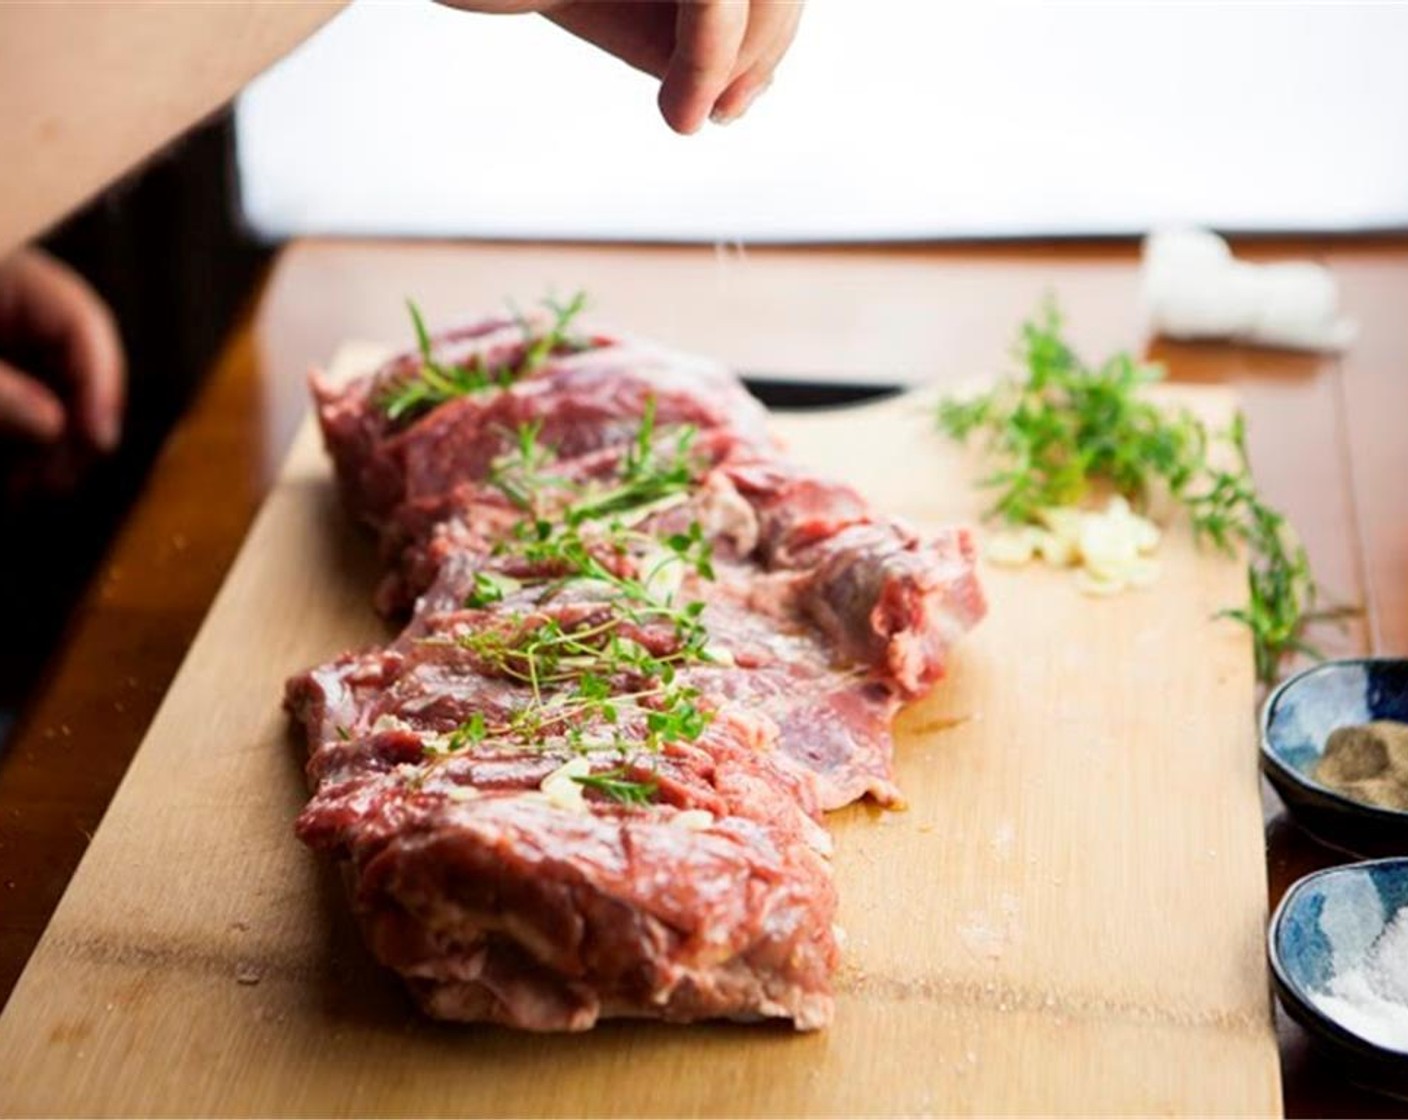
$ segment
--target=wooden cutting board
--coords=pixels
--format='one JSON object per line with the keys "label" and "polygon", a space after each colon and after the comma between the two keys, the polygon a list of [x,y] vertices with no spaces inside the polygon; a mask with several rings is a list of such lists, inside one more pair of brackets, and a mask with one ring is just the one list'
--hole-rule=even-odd
{"label": "wooden cutting board", "polygon": [[[902,715],[897,737],[899,781],[911,800],[905,813],[856,806],[832,816],[842,923],[848,935],[833,1028],[806,1036],[775,1026],[611,1024],[581,1036],[538,1036],[425,1022],[362,948],[335,872],[295,842],[290,827],[304,800],[301,748],[278,706],[286,675],[386,632],[371,611],[372,547],[341,513],[315,432],[306,426],[27,970],[0,1018],[0,1111],[9,1114],[243,1115],[1188,1113],[1279,1114],[1281,1093],[1264,958],[1265,868],[1254,741],[1251,654],[1244,632],[1211,616],[1244,594],[1237,564],[1193,549],[1185,527],[1174,527],[1160,551],[1165,573],[1155,589],[1104,600],[1081,596],[1067,572],[987,570],[991,617],[962,645],[949,679]],[[856,483],[881,507],[926,525],[977,517],[971,465],[932,430],[930,401],[912,395],[857,409],[777,419],[798,460]],[[1227,413],[1231,402],[1220,390],[1184,389],[1178,395],[1204,412]]]}

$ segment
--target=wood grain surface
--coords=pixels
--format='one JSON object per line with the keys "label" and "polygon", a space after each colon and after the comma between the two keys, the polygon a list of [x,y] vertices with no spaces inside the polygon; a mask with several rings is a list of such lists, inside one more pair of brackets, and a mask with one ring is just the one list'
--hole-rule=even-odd
{"label": "wood grain surface", "polygon": [[[415,295],[435,317],[472,311],[511,292],[528,299],[543,285],[592,285],[619,319],[730,358],[743,368],[806,378],[829,374],[849,381],[898,369],[935,383],[1001,369],[1016,323],[1046,291],[1058,295],[1078,346],[1091,355],[1122,345],[1152,353],[1179,383],[1233,386],[1247,415],[1254,471],[1269,499],[1287,511],[1311,550],[1317,572],[1338,600],[1365,606],[1363,619],[1316,635],[1328,653],[1408,653],[1408,444],[1396,430],[1408,409],[1408,333],[1401,328],[1408,297],[1408,236],[1242,239],[1236,252],[1260,260],[1314,258],[1330,268],[1362,333],[1346,355],[1328,356],[1146,339],[1136,303],[1138,245],[1125,241],[853,247],[775,247],[723,252],[711,248],[317,240],[289,245],[233,332],[200,397],[173,435],[91,589],[74,607],[68,635],[0,754],[0,1000],[9,995],[52,914],[277,473],[307,403],[301,374],[349,335],[405,336],[404,296]],[[1354,1088],[1292,1021],[1277,1013],[1284,1096],[1288,1116],[1396,1116],[1402,1105]],[[1273,905],[1296,877],[1349,858],[1313,842],[1264,789],[1269,897]]]}
{"label": "wood grain surface", "polygon": [[[300,749],[277,705],[283,678],[306,665],[385,633],[368,606],[372,550],[341,514],[315,435],[306,426],[71,886],[0,1020],[0,1067],[20,1073],[0,1084],[0,1110],[10,1114],[845,1115],[1040,1113],[1279,1113],[1280,1089],[1262,943],[1265,869],[1254,754],[1249,749],[1250,657],[1244,632],[1211,616],[1242,593],[1237,564],[1195,550],[1179,525],[1160,550],[1166,573],[1157,591],[1092,601],[1063,572],[989,570],[992,615],[958,654],[951,679],[902,714],[897,750],[908,812],[854,807],[833,816],[846,951],[834,1027],[810,1037],[771,1027],[613,1025],[573,1038],[428,1024],[361,948],[333,872],[292,840],[289,826],[303,799]],[[866,408],[780,420],[796,458],[854,482],[884,508],[929,526],[976,515],[970,465],[933,434],[929,399],[914,394]],[[1183,389],[1204,408],[1228,411],[1225,392]]]}

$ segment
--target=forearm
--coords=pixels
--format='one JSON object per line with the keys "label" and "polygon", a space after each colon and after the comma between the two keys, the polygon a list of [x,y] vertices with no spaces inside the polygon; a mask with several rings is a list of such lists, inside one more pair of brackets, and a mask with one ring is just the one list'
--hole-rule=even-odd
{"label": "forearm", "polygon": [[92,4],[0,3],[0,148],[6,168],[0,176],[0,257],[39,232],[155,150],[232,98],[245,84],[332,17],[346,0],[302,0],[282,3]]}

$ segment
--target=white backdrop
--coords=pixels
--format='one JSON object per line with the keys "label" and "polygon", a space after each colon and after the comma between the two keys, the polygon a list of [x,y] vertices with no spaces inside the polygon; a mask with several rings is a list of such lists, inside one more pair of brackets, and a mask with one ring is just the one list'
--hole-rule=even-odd
{"label": "white backdrop", "polygon": [[930,0],[814,0],[776,84],[742,122],[688,139],[670,134],[654,110],[654,83],[534,17],[465,16],[421,0],[361,1],[248,90],[238,105],[240,175],[248,222],[269,238],[308,233],[739,240],[881,238],[1139,232],[1160,224],[1192,222],[1230,229],[1347,229],[1408,224],[1408,5],[945,4]]}

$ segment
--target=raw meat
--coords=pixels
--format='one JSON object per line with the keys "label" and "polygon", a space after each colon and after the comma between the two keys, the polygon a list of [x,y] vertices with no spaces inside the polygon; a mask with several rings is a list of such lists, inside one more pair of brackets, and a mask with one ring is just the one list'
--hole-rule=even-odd
{"label": "raw meat", "polygon": [[[724,369],[638,342],[602,335],[566,340],[539,322],[500,319],[448,334],[342,388],[314,379],[320,420],[348,506],[377,531],[388,567],[377,605],[407,624],[387,646],[344,655],[290,680],[285,703],[307,732],[312,798],[296,826],[304,842],[345,862],[357,912],[374,955],[400,973],[430,1015],[538,1030],[585,1030],[604,1017],[790,1019],[800,1030],[824,1026],[832,1015],[835,898],[821,813],[866,796],[896,805],[889,729],[899,705],[941,677],[951,645],[985,610],[968,533],[954,528],[927,539],[873,510],[853,489],[812,476],[778,457],[761,408]],[[393,394],[442,376],[489,383],[400,413]]]}

